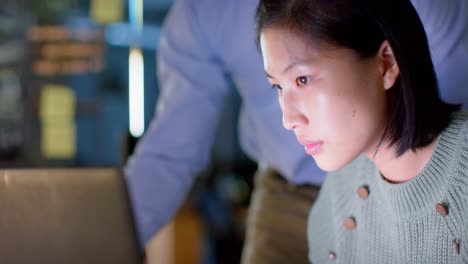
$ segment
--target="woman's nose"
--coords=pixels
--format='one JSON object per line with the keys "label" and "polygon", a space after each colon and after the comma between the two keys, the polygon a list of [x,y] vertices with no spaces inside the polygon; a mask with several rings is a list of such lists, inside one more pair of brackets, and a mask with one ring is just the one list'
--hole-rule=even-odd
{"label": "woman's nose", "polygon": [[307,125],[307,117],[300,110],[300,102],[296,96],[292,94],[287,93],[283,93],[282,97],[280,99],[280,103],[282,110],[283,117],[282,119],[284,127],[288,130],[294,130],[301,127]]}

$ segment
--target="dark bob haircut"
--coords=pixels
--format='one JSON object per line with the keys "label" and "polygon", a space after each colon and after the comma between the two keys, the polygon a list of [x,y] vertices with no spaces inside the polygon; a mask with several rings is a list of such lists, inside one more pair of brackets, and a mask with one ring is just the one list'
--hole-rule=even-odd
{"label": "dark bob haircut", "polygon": [[390,146],[396,146],[398,157],[410,149],[414,150],[429,144],[447,127],[451,119],[452,113],[459,110],[460,106],[447,104],[440,100],[437,82],[424,29],[417,13],[409,0],[260,0],[256,15],[257,27],[257,39],[259,39],[263,30],[270,27],[281,27],[297,33],[308,43],[324,46],[332,46],[346,48],[354,51],[358,56],[364,60],[377,54],[382,43],[387,40],[392,48],[400,70],[400,74],[394,86],[387,91],[388,114],[388,121],[382,139],[390,141]]}

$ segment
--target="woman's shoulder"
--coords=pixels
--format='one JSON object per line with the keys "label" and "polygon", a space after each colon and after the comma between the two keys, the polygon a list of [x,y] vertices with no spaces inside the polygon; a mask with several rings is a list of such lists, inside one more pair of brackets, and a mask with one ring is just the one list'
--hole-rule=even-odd
{"label": "woman's shoulder", "polygon": [[[468,192],[463,191],[468,189],[468,112],[458,112],[453,115],[450,125],[445,130],[440,137],[440,149],[438,152],[436,157],[440,164],[445,163],[450,165],[448,172],[449,182],[450,186],[447,191],[451,192],[450,196],[456,197],[456,200],[464,200],[468,203]],[[468,210],[467,206],[464,210]]]}
{"label": "woman's shoulder", "polygon": [[[446,196],[447,203],[450,205],[450,211],[449,216],[451,220],[449,224],[454,233],[461,237],[461,239],[468,239],[468,229],[465,227],[468,226],[468,192],[465,190],[468,190],[468,112],[459,112],[454,114],[451,123],[444,133],[446,133],[445,138],[447,142],[451,139],[450,145],[453,146],[453,152],[446,152],[450,159],[453,161],[450,172],[448,176],[449,178]],[[465,249],[464,254],[468,256],[468,250]],[[447,134],[452,137],[448,138]]]}
{"label": "woman's shoulder", "polygon": [[463,130],[462,134],[464,135],[464,143],[467,144],[468,144],[468,113],[467,111],[463,111],[463,112],[458,113],[460,119],[463,124]]}
{"label": "woman's shoulder", "polygon": [[453,123],[460,126],[460,131],[458,137],[457,144],[458,146],[456,156],[457,161],[455,165],[458,173],[457,173],[460,178],[462,178],[468,190],[468,112],[458,112],[454,117]]}
{"label": "woman's shoulder", "polygon": [[459,113],[458,113],[460,120],[460,121],[462,124],[462,130],[461,135],[463,147],[462,154],[465,159],[466,162],[468,162],[468,112],[461,112]]}
{"label": "woman's shoulder", "polygon": [[458,112],[453,113],[452,118],[450,123],[449,128],[456,129],[464,132],[460,132],[466,136],[466,133],[464,133],[468,131],[468,112],[467,110],[463,110]]}
{"label": "woman's shoulder", "polygon": [[463,166],[464,170],[462,171],[465,175],[468,174],[468,112],[462,111],[453,114],[452,119],[449,125],[442,133],[439,140],[441,146],[439,146],[445,150],[445,155],[452,156],[447,158],[449,158],[455,161],[455,166]]}

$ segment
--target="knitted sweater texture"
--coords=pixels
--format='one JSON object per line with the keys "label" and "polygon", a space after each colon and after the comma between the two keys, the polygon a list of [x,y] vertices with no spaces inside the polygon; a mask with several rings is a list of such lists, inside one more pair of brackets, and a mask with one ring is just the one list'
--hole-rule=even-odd
{"label": "knitted sweater texture", "polygon": [[[374,263],[378,264],[421,263],[468,263],[468,113],[456,113],[450,124],[439,136],[435,149],[430,160],[421,173],[408,182],[397,184],[388,183],[380,174],[374,163],[362,155],[340,170],[329,174],[322,187],[321,192],[310,213],[308,224],[309,258],[312,263]],[[357,195],[358,189],[368,195]]]}

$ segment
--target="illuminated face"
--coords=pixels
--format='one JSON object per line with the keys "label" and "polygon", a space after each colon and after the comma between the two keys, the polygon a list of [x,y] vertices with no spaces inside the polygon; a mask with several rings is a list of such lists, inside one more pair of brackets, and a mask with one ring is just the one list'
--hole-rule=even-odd
{"label": "illuminated face", "polygon": [[357,54],[351,50],[337,47],[319,48],[304,41],[294,33],[282,28],[266,28],[262,33],[260,41],[266,73],[272,87],[278,89],[279,102],[283,113],[283,124],[285,128],[293,131],[300,143],[304,145],[306,152],[313,157],[320,168],[327,171],[337,170],[350,162],[362,153],[372,156],[384,130],[386,123],[386,95],[385,90],[393,86],[396,77],[388,79],[386,58],[391,49],[386,40],[382,45],[381,49],[376,56],[365,60],[358,58]]}

